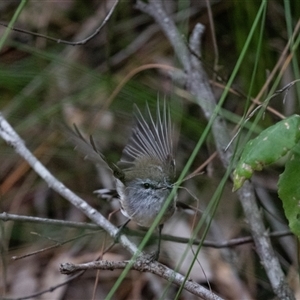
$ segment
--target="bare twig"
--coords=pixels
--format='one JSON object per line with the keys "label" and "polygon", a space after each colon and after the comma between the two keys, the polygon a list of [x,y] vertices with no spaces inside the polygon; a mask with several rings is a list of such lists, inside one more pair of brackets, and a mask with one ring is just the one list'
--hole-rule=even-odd
{"label": "bare twig", "polygon": [[76,42],[66,41],[68,40],[63,40],[51,37],[41,34],[26,30],[14,27],[12,27],[4,23],[0,22],[0,26],[1,25],[17,32],[21,32],[22,33],[27,34],[52,41],[53,41],[59,44],[64,44],[74,46],[80,45],[84,45],[85,44],[96,36],[106,24],[110,18],[116,7],[119,1],[120,0],[116,0],[114,4],[104,19],[101,24],[91,35],[84,39]]}
{"label": "bare twig", "polygon": [[[94,230],[99,230],[99,226],[95,224],[92,224],[80,222],[75,222],[35,217],[18,215],[13,214],[9,214],[5,213],[0,213],[0,220],[5,221],[10,221],[25,222],[43,224],[58,226],[64,226],[74,228]],[[194,245],[200,245],[201,242],[203,247],[220,248],[233,247],[253,242],[253,238],[250,236],[244,236],[246,237],[241,237],[222,242],[218,242],[206,240],[203,242],[197,239],[193,240],[192,243]],[[190,239],[170,235],[162,234],[161,236],[162,240],[185,244],[191,242]],[[293,235],[292,231],[286,230],[281,231],[277,231],[269,233],[265,233],[271,238],[278,238]],[[138,236],[142,237],[146,234],[143,232],[129,229],[125,227],[121,230],[127,235],[132,236]],[[151,237],[154,239],[159,239],[159,235],[155,234]],[[59,244],[61,245],[72,240],[68,240]],[[75,239],[82,237],[81,235]]]}
{"label": "bare twig", "polygon": [[59,288],[63,286],[68,284],[68,283],[81,276],[85,271],[81,271],[77,273],[70,277],[66,280],[65,281],[58,284],[42,291],[37,292],[29,295],[28,296],[24,296],[17,298],[1,298],[4,300],[21,300],[32,299],[47,293],[50,293]]}
{"label": "bare twig", "polygon": [[[135,261],[137,262],[132,265],[132,269],[142,272],[149,272],[157,275],[167,280],[171,280],[175,284],[180,286],[184,278],[183,276],[175,272],[171,269],[159,263],[151,261],[143,256]],[[103,261],[99,261],[83,264],[76,264],[78,265],[67,263],[61,264],[60,269],[61,273],[66,274],[71,274],[78,271],[83,270],[93,269],[108,270],[125,269],[130,262],[131,261],[121,261],[117,262],[107,261],[101,260]],[[206,299],[219,300],[223,299],[218,296],[214,294],[207,290],[204,291],[197,283],[191,280],[187,280],[185,287],[186,289],[193,294]]]}
{"label": "bare twig", "polygon": [[31,256],[36,255],[43,252],[48,251],[52,249],[60,247],[63,245],[79,239],[90,235],[95,234],[94,231],[93,233],[89,233],[83,234],[79,236],[77,236],[73,238],[66,240],[62,242],[56,241],[54,245],[47,247],[34,251],[31,252],[23,255],[18,256],[14,256],[13,255],[12,260],[18,260]]}
{"label": "bare twig", "polygon": [[45,218],[36,217],[19,215],[13,214],[9,214],[5,212],[1,213],[0,214],[0,220],[5,221],[10,221],[25,222],[43,224],[58,226],[62,226],[74,228],[84,229],[99,230],[99,226],[95,224],[79,222],[75,222],[62,220],[51,219]]}
{"label": "bare twig", "polygon": [[[275,91],[272,95],[259,105],[251,111],[248,111],[248,113],[244,120],[241,121],[244,122],[240,125],[237,131],[232,138],[229,143],[224,150],[225,152],[230,147],[233,142],[237,137],[244,126],[253,116],[257,111],[263,107],[264,107],[264,109],[268,108],[268,104],[271,99],[284,92],[284,101],[289,91],[292,86],[300,81],[300,79],[298,79],[291,82],[282,88],[278,90]],[[280,116],[283,120],[285,117],[286,116],[280,115]]]}

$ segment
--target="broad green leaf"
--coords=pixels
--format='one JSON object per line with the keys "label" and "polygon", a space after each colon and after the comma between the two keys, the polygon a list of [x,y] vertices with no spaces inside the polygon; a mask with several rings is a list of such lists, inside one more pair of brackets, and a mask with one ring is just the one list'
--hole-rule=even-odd
{"label": "broad green leaf", "polygon": [[266,129],[262,132],[254,139],[249,141],[246,145],[241,156],[241,157],[233,174],[233,178],[234,184],[233,191],[239,189],[243,184],[245,180],[251,178],[253,172],[262,170],[264,166],[275,162],[284,155],[296,145],[300,138],[300,115],[294,115],[285,119]]}
{"label": "broad green leaf", "polygon": [[279,196],[283,203],[283,207],[287,218],[289,222],[289,226],[292,232],[300,238],[300,186],[299,182],[300,176],[300,143],[298,143],[296,147],[291,150],[291,154],[289,159],[286,164],[284,172],[280,176],[278,184],[278,192]]}

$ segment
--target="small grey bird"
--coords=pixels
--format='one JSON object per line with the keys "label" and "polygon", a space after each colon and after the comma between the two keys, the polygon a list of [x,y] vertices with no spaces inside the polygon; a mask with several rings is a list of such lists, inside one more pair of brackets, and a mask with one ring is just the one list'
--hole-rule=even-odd
{"label": "small grey bird", "polygon": [[[130,139],[123,150],[121,158],[117,165],[107,163],[104,157],[98,150],[92,138],[90,138],[90,144],[85,140],[76,127],[77,135],[72,134],[72,140],[87,157],[94,162],[104,164],[111,169],[116,183],[116,190],[120,203],[121,211],[129,220],[133,220],[139,225],[143,227],[150,227],[160,212],[172,190],[175,178],[174,128],[171,121],[170,112],[165,100],[161,109],[158,101],[157,106],[157,111],[155,121],[150,111],[148,104],[146,106],[146,113],[144,117],[136,105],[134,105],[134,116],[135,122]],[[176,207],[176,195],[171,201],[159,223],[159,238],[158,249],[154,257],[158,259],[160,248],[161,231],[163,227],[164,222],[174,214]],[[105,197],[107,189],[94,191]]]}

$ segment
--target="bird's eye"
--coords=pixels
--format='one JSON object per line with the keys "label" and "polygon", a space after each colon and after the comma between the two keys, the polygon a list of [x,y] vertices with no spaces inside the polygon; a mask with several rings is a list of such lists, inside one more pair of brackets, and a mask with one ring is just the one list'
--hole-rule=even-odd
{"label": "bird's eye", "polygon": [[150,188],[150,184],[148,183],[144,183],[143,185],[145,189],[149,189]]}

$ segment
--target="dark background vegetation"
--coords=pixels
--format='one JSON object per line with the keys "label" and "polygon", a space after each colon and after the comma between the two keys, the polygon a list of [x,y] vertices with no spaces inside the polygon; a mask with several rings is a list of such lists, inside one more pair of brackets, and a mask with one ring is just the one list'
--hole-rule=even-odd
{"label": "dark background vegetation", "polygon": [[[178,133],[177,168],[179,174],[207,124],[201,110],[184,88],[173,81],[163,65],[178,67],[173,49],[152,18],[135,9],[135,1],[121,1],[109,21],[99,34],[83,46],[71,46],[60,44],[20,32],[12,32],[0,54],[0,110],[43,164],[61,181],[106,216],[118,207],[118,203],[104,201],[92,194],[94,190],[103,187],[113,187],[113,182],[105,169],[96,167],[76,152],[59,127],[59,123],[76,124],[87,135],[92,134],[109,161],[117,162],[130,133],[132,107],[135,102],[143,111],[146,102],[154,109],[157,97],[171,101],[172,114]],[[55,286],[67,278],[58,272],[59,263],[67,261],[84,262],[96,259],[105,240],[103,232],[95,232],[55,248],[13,262],[12,256],[21,256],[74,238],[88,231],[65,227],[19,222],[1,222],[1,295],[8,297],[20,297]],[[205,1],[168,1],[164,3],[186,40],[195,24],[201,22],[206,28],[202,43],[202,61],[218,100],[228,79],[235,67],[261,3],[260,1],[210,1],[215,29],[211,25]],[[223,114],[231,131],[243,115],[247,100],[259,93],[280,56],[300,15],[300,1],[268,1],[264,31],[256,31],[230,92],[223,106]],[[49,188],[10,147],[0,140],[0,211],[22,215],[84,222],[88,220],[75,208]],[[230,258],[220,250],[203,247],[192,278],[228,299],[273,299],[273,293],[251,243],[230,248]],[[16,23],[16,27],[64,40],[77,41],[89,36],[105,17],[114,1],[29,1]],[[235,194],[231,192],[232,182],[228,181],[207,238],[218,242],[249,235],[248,227]],[[278,162],[253,178],[266,227],[273,231],[286,229],[286,222],[278,196],[276,184],[283,165]],[[116,294],[114,299],[158,299],[166,291],[166,297],[173,298],[177,289],[161,279],[132,271]],[[225,171],[217,158],[203,169],[203,174],[188,181],[184,184],[197,198],[201,209],[206,207]],[[298,294],[296,246],[292,236],[273,240],[273,246],[291,285]],[[66,285],[51,294],[46,294],[45,299],[91,299],[96,272],[90,271],[75,282]],[[299,85],[289,90],[284,103],[282,94],[273,99],[269,105],[285,116],[299,112]],[[166,233],[188,237],[193,221],[193,214],[180,209],[167,226]],[[183,245],[166,241],[160,261],[173,268],[180,257]],[[117,278],[119,272],[101,271],[95,299],[103,299]],[[202,147],[193,164],[191,171],[200,166],[215,150],[213,137],[208,134],[206,145]],[[284,72],[276,89],[286,85],[299,76],[296,55],[294,60]],[[15,1],[0,1],[1,22],[8,23],[19,3]],[[108,260],[130,259],[130,254],[117,245],[105,256]],[[256,133],[280,119],[268,111],[258,125]],[[252,89],[249,93],[258,46],[261,35],[263,35],[257,71],[254,76]],[[196,206],[196,202],[186,191],[181,189],[178,200]],[[161,64],[161,67],[151,68],[134,72],[145,64]],[[112,222],[118,226],[124,220],[118,214],[112,217]],[[212,29],[217,39],[218,57],[213,44]],[[180,299],[192,299],[190,293],[183,293]],[[117,87],[127,77],[126,82],[116,95]],[[6,27],[0,27],[0,36],[4,33]],[[129,228],[138,229],[134,223]]]}

